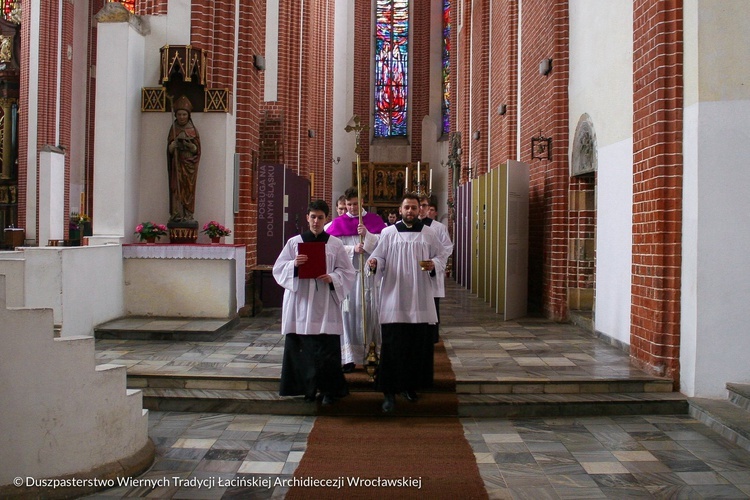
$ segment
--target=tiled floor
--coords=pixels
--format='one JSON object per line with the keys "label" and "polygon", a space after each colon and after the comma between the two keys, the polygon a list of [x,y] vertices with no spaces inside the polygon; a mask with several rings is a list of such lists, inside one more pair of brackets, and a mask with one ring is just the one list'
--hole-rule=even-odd
{"label": "tiled floor", "polygon": [[687,416],[621,416],[611,417],[563,418],[513,420],[475,419],[462,419],[467,438],[474,449],[478,465],[490,498],[567,499],[596,498],[731,498],[735,499],[750,498],[750,453],[731,445],[701,423]]}
{"label": "tiled floor", "polygon": [[[510,380],[566,380],[629,379],[635,375],[646,375],[632,367],[625,353],[586,334],[575,325],[556,323],[539,318],[526,318],[516,321],[502,322],[490,307],[457,286],[447,284],[448,297],[441,299],[441,334],[458,382]],[[214,341],[155,341],[104,339],[96,340],[97,362],[127,365],[130,374],[171,373],[251,377],[279,379],[284,338],[280,335],[280,318],[278,309],[269,309],[254,318],[243,318],[238,326],[221,334]],[[143,318],[117,320],[117,324],[124,328],[141,329],[145,323]],[[181,324],[181,329],[190,330],[189,326]]]}
{"label": "tiled floor", "polygon": [[[690,416],[640,416],[518,419],[462,418],[467,439],[473,448],[490,498],[660,498],[750,498],[750,453],[733,445]],[[157,447],[157,458],[151,469],[140,478],[142,483],[100,492],[95,498],[153,497],[160,498],[282,498],[286,490],[283,479],[289,479],[304,452],[315,417],[150,412],[150,434]],[[458,381],[497,380],[572,380],[621,379],[644,375],[631,367],[627,355],[572,326],[531,318],[503,323],[488,307],[462,290],[451,286],[448,297],[441,302],[442,335]],[[278,378],[282,349],[278,312],[268,310],[258,317],[247,319],[212,342],[97,340],[97,362],[127,364],[129,373],[195,373]],[[153,490],[145,479],[162,482]]]}

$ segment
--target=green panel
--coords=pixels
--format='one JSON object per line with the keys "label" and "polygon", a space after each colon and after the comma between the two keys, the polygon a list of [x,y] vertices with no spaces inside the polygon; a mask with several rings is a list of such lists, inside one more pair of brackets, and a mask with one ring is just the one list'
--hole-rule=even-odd
{"label": "green panel", "polygon": [[479,183],[474,180],[471,183],[472,196],[471,201],[471,211],[472,215],[471,222],[471,232],[470,237],[471,245],[471,260],[472,264],[471,269],[471,290],[473,294],[478,294],[478,275],[479,271],[478,258],[478,228],[480,219],[479,214],[480,203],[479,200]]}

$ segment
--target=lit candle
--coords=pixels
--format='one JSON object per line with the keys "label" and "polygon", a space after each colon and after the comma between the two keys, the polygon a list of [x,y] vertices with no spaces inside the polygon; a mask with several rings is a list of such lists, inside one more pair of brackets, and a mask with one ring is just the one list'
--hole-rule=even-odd
{"label": "lit candle", "polygon": [[409,168],[410,167],[406,166],[405,179],[405,191],[408,191],[409,183]]}
{"label": "lit candle", "polygon": [[421,184],[420,167],[420,162],[421,161],[418,161],[417,170],[417,184],[418,188]]}
{"label": "lit candle", "polygon": [[429,175],[429,190],[431,193],[432,189],[432,168],[430,168]]}

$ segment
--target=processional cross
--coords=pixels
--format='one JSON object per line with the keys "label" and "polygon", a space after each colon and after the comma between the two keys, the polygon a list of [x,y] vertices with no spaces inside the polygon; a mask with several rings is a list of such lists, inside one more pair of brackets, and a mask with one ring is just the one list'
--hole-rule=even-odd
{"label": "processional cross", "polygon": [[[363,224],[362,215],[363,206],[362,199],[362,182],[360,157],[362,150],[360,142],[361,133],[369,130],[368,124],[362,124],[360,118],[355,114],[344,129],[348,133],[355,131],[355,140],[356,166],[358,202],[359,210],[359,225]],[[360,253],[359,258],[360,292],[362,320],[361,324],[364,342],[364,347],[368,346],[367,331],[367,321],[365,295],[364,253]],[[374,339],[370,339],[369,346],[363,364],[371,380],[374,380],[374,376],[378,363],[378,358]],[[364,243],[364,236],[360,234],[360,243]]]}

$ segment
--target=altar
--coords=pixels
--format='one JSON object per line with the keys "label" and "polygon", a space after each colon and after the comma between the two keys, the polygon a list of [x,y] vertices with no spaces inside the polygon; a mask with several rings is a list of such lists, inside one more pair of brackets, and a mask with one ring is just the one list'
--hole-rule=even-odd
{"label": "altar", "polygon": [[125,313],[130,316],[151,316],[207,318],[234,318],[239,309],[245,305],[245,265],[246,246],[241,244],[124,244],[123,249],[124,297]]}

